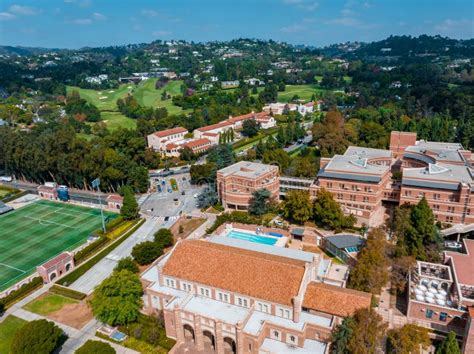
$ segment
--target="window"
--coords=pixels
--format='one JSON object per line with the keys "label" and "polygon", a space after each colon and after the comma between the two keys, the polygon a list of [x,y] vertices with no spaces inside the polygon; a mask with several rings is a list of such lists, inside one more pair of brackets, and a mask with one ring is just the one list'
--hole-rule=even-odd
{"label": "window", "polygon": [[426,312],[425,316],[427,316],[425,317],[431,319],[433,315],[433,311],[431,309],[427,309]]}
{"label": "window", "polygon": [[297,342],[297,338],[293,335],[290,335],[288,339],[289,343],[295,344]]}
{"label": "window", "polygon": [[450,213],[454,213],[455,211],[455,207],[449,206],[448,205],[447,212]]}
{"label": "window", "polygon": [[291,313],[289,309],[285,309],[285,308],[278,307],[277,310],[277,315],[281,317],[290,319],[291,317]]}
{"label": "window", "polygon": [[271,335],[272,339],[279,339],[280,337],[280,332],[276,330],[272,330],[274,331],[271,331]]}
{"label": "window", "polygon": [[354,195],[350,195],[350,200],[352,201],[356,201],[356,196]]}
{"label": "window", "polygon": [[440,194],[435,193],[433,196],[434,200],[440,200],[440,196],[441,198]]}
{"label": "window", "polygon": [[441,312],[439,316],[439,320],[445,322],[447,320],[448,314],[444,312]]}
{"label": "window", "polygon": [[336,197],[337,199],[342,200],[343,198],[343,194],[339,193],[338,193]]}
{"label": "window", "polygon": [[221,301],[225,302],[229,302],[229,294],[220,292],[218,292],[218,299]]}
{"label": "window", "polygon": [[200,291],[200,293],[201,295],[206,297],[210,297],[210,290],[206,288],[202,288],[201,286]]}
{"label": "window", "polygon": [[237,304],[240,306],[245,307],[247,308],[249,303],[248,299],[240,297],[237,297]]}
{"label": "window", "polygon": [[175,288],[176,284],[175,285],[175,280],[167,278],[166,277],[165,282],[166,286],[170,287]]}
{"label": "window", "polygon": [[272,312],[270,310],[271,308],[269,304],[261,303],[262,302],[257,302],[256,305],[257,310],[261,312],[268,313]]}
{"label": "window", "polygon": [[193,291],[192,290],[192,286],[191,284],[182,282],[181,285],[182,290],[189,292]]}
{"label": "window", "polygon": [[328,182],[327,185],[328,188],[332,188],[332,186],[333,186],[331,182]]}
{"label": "window", "polygon": [[438,211],[439,211],[440,207],[439,205],[434,204],[433,206],[433,210]]}
{"label": "window", "polygon": [[367,203],[368,201],[369,203],[369,198],[367,197],[363,197],[363,202]]}

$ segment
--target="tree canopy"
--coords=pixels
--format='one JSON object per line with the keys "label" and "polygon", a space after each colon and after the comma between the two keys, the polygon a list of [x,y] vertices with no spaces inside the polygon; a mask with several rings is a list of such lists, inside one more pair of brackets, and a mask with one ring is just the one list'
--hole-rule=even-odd
{"label": "tree canopy", "polygon": [[335,230],[341,230],[345,228],[350,228],[354,225],[356,220],[353,215],[345,216],[342,211],[340,204],[335,201],[332,193],[323,188],[321,188],[317,193],[315,201],[313,206],[314,218],[317,223]]}
{"label": "tree canopy", "polygon": [[266,213],[270,210],[271,206],[271,192],[263,188],[264,189],[259,189],[253,192],[251,198],[249,202],[249,211],[250,213],[258,216],[262,215]]}
{"label": "tree canopy", "polygon": [[359,290],[378,294],[388,281],[388,254],[386,237],[384,232],[381,228],[371,229],[368,235],[366,245],[359,253],[357,263],[350,273],[349,281],[348,285],[352,288]]}
{"label": "tree canopy", "polygon": [[65,338],[65,335],[61,329],[52,322],[42,319],[40,320],[35,320],[27,323],[16,332],[11,345],[10,353],[15,354],[29,354],[33,353],[44,354],[49,354],[54,352],[59,346]]}
{"label": "tree canopy", "polygon": [[387,334],[389,345],[389,353],[398,354],[409,354],[419,352],[420,346],[424,349],[426,349],[431,345],[431,341],[429,335],[429,329],[412,324],[405,324],[403,327],[389,330]]}
{"label": "tree canopy", "polygon": [[74,354],[115,354],[116,352],[114,348],[109,344],[101,341],[93,340],[89,340],[74,352],[76,353]]}
{"label": "tree canopy", "polygon": [[154,235],[154,241],[162,248],[164,248],[172,246],[174,242],[174,238],[173,234],[170,230],[165,228],[160,228]]}
{"label": "tree canopy", "polygon": [[371,309],[360,309],[355,312],[353,316],[354,321],[350,325],[352,332],[347,343],[347,348],[351,354],[375,354],[378,346],[385,334],[387,326],[387,324],[383,323],[381,316],[376,313],[374,309],[370,308]]}
{"label": "tree canopy", "polygon": [[146,265],[152,263],[156,259],[163,254],[163,248],[157,243],[153,241],[145,241],[135,245],[132,250],[132,256],[136,262],[140,265]]}
{"label": "tree canopy", "polygon": [[121,188],[121,190],[123,194],[123,203],[120,212],[124,219],[129,220],[135,219],[138,217],[139,209],[138,204],[135,198],[134,194],[132,190],[129,186],[125,186]]}
{"label": "tree canopy", "polygon": [[137,274],[139,271],[139,269],[136,262],[134,261],[132,257],[126,257],[119,260],[114,270],[115,271],[127,270],[133,273]]}
{"label": "tree canopy", "polygon": [[311,219],[313,215],[313,206],[311,201],[310,196],[308,191],[292,190],[287,192],[284,200],[282,206],[283,213],[286,218],[301,224]]}
{"label": "tree canopy", "polygon": [[450,331],[448,335],[436,349],[436,354],[461,354],[461,350],[460,350],[458,341],[457,341],[455,332],[454,331]]}
{"label": "tree canopy", "polygon": [[111,276],[105,279],[95,290],[92,298],[90,302],[94,316],[101,321],[110,325],[124,325],[136,320],[142,306],[142,299],[143,291],[139,276],[127,270],[124,269],[119,271],[113,272]]}

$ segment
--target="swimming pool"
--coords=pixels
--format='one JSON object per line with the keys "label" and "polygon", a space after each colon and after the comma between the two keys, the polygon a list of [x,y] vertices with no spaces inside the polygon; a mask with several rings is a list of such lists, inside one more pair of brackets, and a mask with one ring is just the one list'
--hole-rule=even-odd
{"label": "swimming pool", "polygon": [[277,241],[277,239],[272,237],[259,236],[254,234],[235,230],[231,230],[227,235],[227,237],[237,239],[268,245],[275,245]]}

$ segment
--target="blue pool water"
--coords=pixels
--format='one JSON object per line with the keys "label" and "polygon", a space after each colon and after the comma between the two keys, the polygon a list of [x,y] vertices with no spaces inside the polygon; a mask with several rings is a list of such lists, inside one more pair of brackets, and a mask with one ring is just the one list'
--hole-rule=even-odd
{"label": "blue pool water", "polygon": [[258,243],[263,244],[270,245],[274,245],[278,241],[275,239],[270,237],[260,236],[250,233],[233,230],[227,234],[227,237]]}

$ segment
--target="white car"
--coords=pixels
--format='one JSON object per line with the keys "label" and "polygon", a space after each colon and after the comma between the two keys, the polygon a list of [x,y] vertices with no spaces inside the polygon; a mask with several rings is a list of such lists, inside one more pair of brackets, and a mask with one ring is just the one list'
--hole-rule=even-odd
{"label": "white car", "polygon": [[11,176],[0,176],[0,181],[5,182],[11,182],[13,180]]}
{"label": "white car", "polygon": [[199,196],[199,194],[197,193],[193,195],[194,198],[198,198]]}

